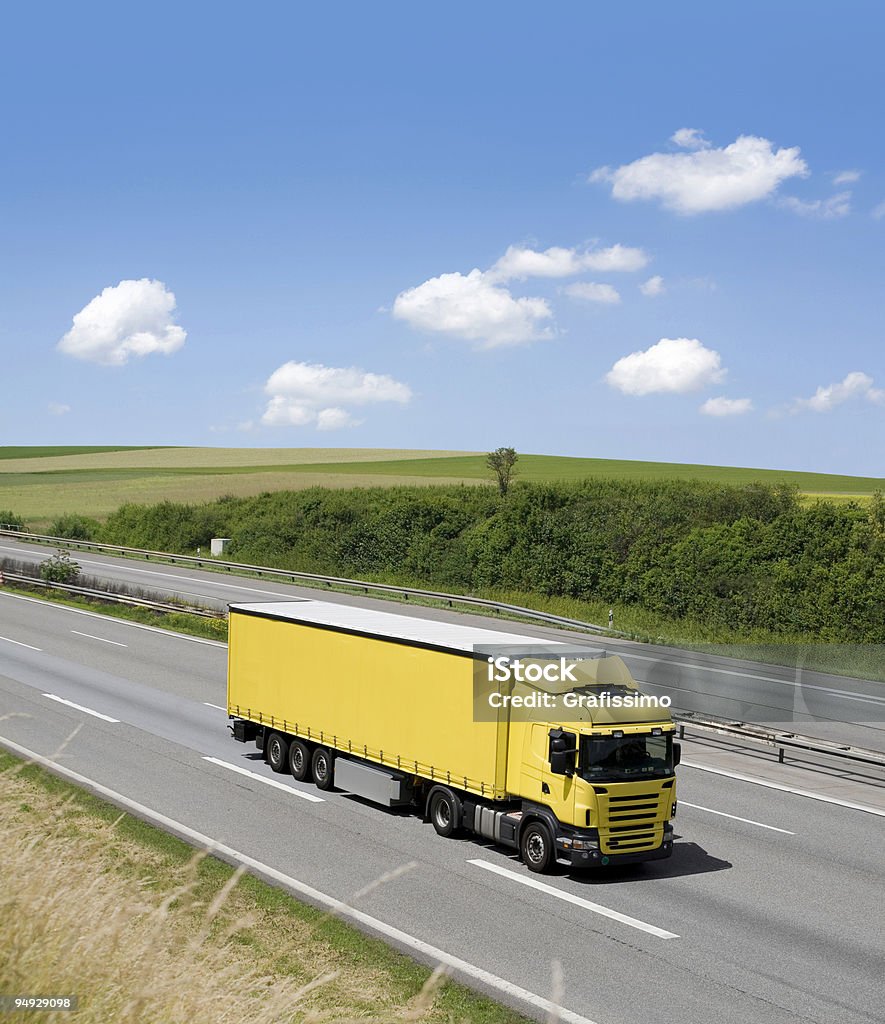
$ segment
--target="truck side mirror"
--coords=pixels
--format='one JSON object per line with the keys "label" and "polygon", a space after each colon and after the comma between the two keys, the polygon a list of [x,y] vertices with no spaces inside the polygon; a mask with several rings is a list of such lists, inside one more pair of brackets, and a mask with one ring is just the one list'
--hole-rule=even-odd
{"label": "truck side mirror", "polygon": [[558,775],[569,776],[574,774],[574,767],[573,752],[566,752],[553,752],[550,756],[551,773]]}
{"label": "truck side mirror", "polygon": [[680,764],[681,760],[681,744],[677,742],[673,742],[673,760],[674,768]]}
{"label": "truck side mirror", "polygon": [[552,774],[567,776],[573,775],[575,770],[575,756],[577,752],[577,738],[575,734],[566,732],[560,729],[551,729],[549,733],[550,742],[549,747],[549,760]]}

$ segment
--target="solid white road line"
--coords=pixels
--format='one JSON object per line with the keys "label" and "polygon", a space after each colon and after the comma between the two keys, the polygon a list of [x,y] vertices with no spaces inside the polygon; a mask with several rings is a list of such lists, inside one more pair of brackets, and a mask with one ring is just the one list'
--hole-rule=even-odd
{"label": "solid white road line", "polygon": [[512,880],[590,911],[627,925],[662,939],[678,938],[678,935],[585,899],[528,876],[522,875],[485,860],[471,859],[468,863]]}
{"label": "solid white road line", "polygon": [[[82,566],[96,566],[102,568],[115,568],[160,577],[184,581],[192,584],[197,582],[213,586],[239,590],[278,597],[285,597],[278,591],[273,591],[231,583],[224,576],[218,582],[200,577],[194,577],[168,572],[164,572],[154,569],[144,569],[129,565],[121,566],[115,563],[108,563],[86,560],[78,560]],[[207,595],[193,595],[205,597]]]}
{"label": "solid white road line", "polygon": [[18,641],[4,636],[0,636],[0,640],[6,641],[15,645],[27,648],[38,652],[42,650],[29,644]]}
{"label": "solid white road line", "polygon": [[687,767],[780,791],[873,814],[878,816],[885,817],[885,810],[811,791],[719,768],[702,765],[695,762],[683,759],[680,763],[680,767]]}
{"label": "solid white road line", "polygon": [[352,907],[347,904],[187,826],[9,740],[0,735],[0,743],[8,749],[97,794],[149,821],[224,859],[244,866],[318,905],[360,924],[365,928],[430,961],[443,964],[464,977],[548,1015],[551,1020],[559,1020],[568,1024],[596,1024],[592,1020],[573,1011],[563,1008],[549,1000],[425,942],[397,928]]}
{"label": "solid white road line", "polygon": [[119,720],[76,703],[53,694],[43,693],[43,696],[57,702],[110,723],[119,724]]}
{"label": "solid white road line", "polygon": [[96,640],[117,646],[127,648],[129,645],[90,634],[88,634],[75,630],[70,630],[71,633],[79,636]]}
{"label": "solid white road line", "polygon": [[795,835],[796,833],[777,827],[710,808],[699,805],[696,805],[680,799],[678,805],[700,810],[720,816],[746,823],[788,835]]}
{"label": "solid white road line", "polygon": [[877,704],[881,706],[885,706],[885,700],[879,699],[880,698],[855,696],[841,691],[831,690],[831,694],[847,700],[863,702]]}
{"label": "solid white road line", "polygon": [[247,777],[253,780],[278,789],[311,802],[324,802],[324,799],[319,797],[312,793],[301,791],[273,779],[266,778],[252,771],[210,756],[203,756],[203,760]]}
{"label": "solid white road line", "polygon": [[863,694],[859,694],[854,691],[843,691],[829,687],[758,674],[754,674],[731,669],[718,668],[695,663],[679,662],[652,656],[646,656],[630,653],[621,653],[625,659],[631,659],[656,662],[668,666],[689,668],[704,672],[734,676],[743,678],[776,683],[795,688],[819,691],[842,697],[849,695],[857,699],[875,703],[885,703],[882,699]]}
{"label": "solid white road line", "polygon": [[[730,669],[719,668],[692,663],[678,662],[651,656],[622,652],[622,657],[663,663],[677,667],[693,668],[717,674],[733,675],[738,677],[778,683],[796,688],[818,690],[847,699],[855,699],[873,703],[885,703],[885,699],[858,694],[854,691],[843,691],[823,686],[810,684]],[[229,578],[220,583],[200,577],[194,577],[125,565],[126,570],[193,583],[198,582],[214,586],[223,587],[278,597],[287,595],[277,592],[231,583]],[[80,564],[85,566],[89,565],[106,568],[123,568],[113,562],[99,562],[88,560],[81,560]],[[21,553],[19,548],[0,546],[0,550]],[[191,596],[206,596],[201,594],[192,594]],[[303,586],[310,586],[307,581]]]}
{"label": "solid white road line", "polygon": [[203,702],[205,706],[207,706],[221,711],[228,712],[226,707],[219,706],[209,702]]}
{"label": "solid white road line", "polygon": [[[691,663],[677,662],[650,656],[645,656],[632,653],[622,653],[623,657],[647,661],[660,662],[677,667],[693,668],[716,674],[733,675],[738,677],[778,683],[796,688],[817,690],[846,699],[852,699],[872,703],[885,704],[885,699],[867,695],[858,694],[854,691],[842,691],[827,687],[773,677]],[[198,582],[214,586],[222,587],[277,597],[288,596],[278,591],[272,591],[231,583],[229,577],[218,583],[201,577],[192,577],[126,565],[125,568],[130,571],[193,583]],[[80,564],[108,568],[122,568],[113,562],[109,563],[81,560]],[[18,548],[0,547],[0,549],[21,553]],[[204,594],[193,593],[189,596],[206,597]],[[197,638],[189,638],[205,643],[217,643],[212,641],[201,641]],[[156,627],[142,627],[149,629]]]}
{"label": "solid white road line", "polygon": [[131,621],[50,602],[45,600],[0,592],[0,598],[23,601],[58,610],[90,617],[132,628],[158,633],[162,635],[205,645],[227,649],[227,643],[200,638]]}

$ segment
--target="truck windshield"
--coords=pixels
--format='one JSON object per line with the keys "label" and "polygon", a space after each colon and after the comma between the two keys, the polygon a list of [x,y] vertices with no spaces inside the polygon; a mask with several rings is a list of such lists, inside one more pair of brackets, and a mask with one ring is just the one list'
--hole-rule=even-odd
{"label": "truck windshield", "polygon": [[619,737],[605,736],[582,736],[580,740],[580,752],[579,773],[586,781],[626,780],[671,775],[673,771],[672,733],[662,735],[636,734]]}

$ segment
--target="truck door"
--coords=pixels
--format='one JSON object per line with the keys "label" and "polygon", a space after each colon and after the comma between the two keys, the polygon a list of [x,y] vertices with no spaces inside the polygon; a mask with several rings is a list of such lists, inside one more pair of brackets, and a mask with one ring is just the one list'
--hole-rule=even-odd
{"label": "truck door", "polygon": [[[569,749],[577,748],[577,734],[550,729],[549,725],[535,724],[533,728],[533,748],[543,751],[544,764],[541,776],[541,793],[536,799],[550,808],[561,822],[572,824],[574,816],[575,789],[573,772],[566,774],[554,773],[552,769],[551,758],[555,748],[564,746]],[[558,740],[552,739],[551,732],[560,732]],[[569,760],[573,767],[576,762],[576,755]]]}

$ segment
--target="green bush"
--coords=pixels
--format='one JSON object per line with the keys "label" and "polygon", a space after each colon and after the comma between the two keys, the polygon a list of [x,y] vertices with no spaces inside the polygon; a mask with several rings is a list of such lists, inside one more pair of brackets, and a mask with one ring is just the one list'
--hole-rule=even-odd
{"label": "green bush", "polygon": [[0,526],[8,528],[24,528],[25,524],[20,517],[10,510],[0,510]]}
{"label": "green bush", "polygon": [[80,565],[73,561],[67,551],[59,550],[56,554],[40,563],[39,570],[41,578],[47,582],[65,584],[73,584],[79,576],[81,569]]}
{"label": "green bush", "polygon": [[96,540],[101,530],[101,525],[97,520],[77,514],[66,514],[55,520],[49,528],[48,533],[53,537],[87,541]]}

